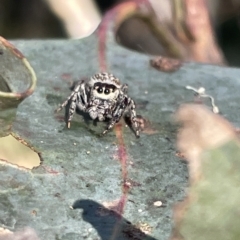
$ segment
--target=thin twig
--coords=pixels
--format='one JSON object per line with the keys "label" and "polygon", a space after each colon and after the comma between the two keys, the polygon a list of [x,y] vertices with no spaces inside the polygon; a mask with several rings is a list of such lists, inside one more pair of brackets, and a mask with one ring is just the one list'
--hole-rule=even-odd
{"label": "thin twig", "polygon": [[215,105],[215,101],[213,97],[211,95],[205,94],[205,88],[201,87],[198,89],[195,88],[190,86],[186,86],[186,90],[187,89],[191,90],[195,92],[199,98],[209,98],[211,102],[212,107],[212,111],[217,114],[218,112],[219,114],[219,108]]}

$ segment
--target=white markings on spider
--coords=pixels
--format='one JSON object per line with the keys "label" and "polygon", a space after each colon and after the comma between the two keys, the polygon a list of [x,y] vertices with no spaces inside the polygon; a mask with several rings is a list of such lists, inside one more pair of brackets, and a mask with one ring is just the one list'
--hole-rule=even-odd
{"label": "white markings on spider", "polygon": [[105,72],[96,74],[87,80],[82,80],[74,84],[73,90],[66,100],[62,103],[56,111],[57,112],[61,110],[66,106],[66,124],[69,129],[73,116],[77,109],[83,112],[88,113],[91,119],[95,120],[103,121],[107,120],[108,124],[106,128],[103,132],[104,135],[111,129],[112,129],[115,124],[120,121],[121,117],[126,113],[130,113],[130,121],[133,127],[136,137],[139,137],[139,124],[136,119],[135,102],[127,95],[128,89],[128,85],[126,84],[121,85],[120,80],[113,75]]}
{"label": "white markings on spider", "polygon": [[198,89],[194,88],[190,86],[186,86],[186,90],[187,89],[191,90],[195,92],[199,98],[209,98],[211,101],[212,109],[213,113],[217,113],[215,114],[219,113],[219,108],[215,105],[215,101],[213,97],[210,95],[205,94],[205,88],[201,87]]}

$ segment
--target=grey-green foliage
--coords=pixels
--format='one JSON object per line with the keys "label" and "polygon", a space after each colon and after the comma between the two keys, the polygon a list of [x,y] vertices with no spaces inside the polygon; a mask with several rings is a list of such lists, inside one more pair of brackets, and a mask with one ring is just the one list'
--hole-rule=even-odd
{"label": "grey-green foliage", "polygon": [[11,44],[4,38],[0,37],[0,136],[5,136],[10,133],[12,122],[15,117],[17,107],[23,99],[32,94],[36,85],[36,78],[35,74],[33,70],[24,56]]}
{"label": "grey-green foliage", "polygon": [[240,231],[239,226],[240,222],[239,217],[239,203],[240,193],[239,189],[240,173],[240,149],[239,144],[235,141],[231,141],[218,148],[206,151],[202,155],[201,179],[189,189],[189,191],[192,197],[190,201],[186,214],[184,214],[182,226],[180,231],[184,239],[209,240],[215,239],[230,240],[237,240],[240,236]]}
{"label": "grey-green foliage", "polygon": [[[171,232],[172,220],[172,204],[184,198],[188,175],[186,164],[176,156],[175,143],[176,128],[172,123],[172,115],[181,103],[193,100],[192,93],[185,90],[185,85],[203,85],[215,97],[221,110],[234,121],[239,122],[240,117],[236,112],[239,95],[232,91],[239,87],[237,79],[240,70],[209,66],[190,64],[171,74],[161,73],[148,67],[148,57],[124,49],[109,41],[107,55],[109,70],[121,79],[123,83],[129,83],[129,95],[137,102],[137,112],[150,121],[152,126],[157,132],[151,136],[142,132],[141,139],[136,139],[133,133],[123,125],[123,136],[128,156],[128,177],[132,182],[133,186],[129,192],[123,217],[125,222],[122,229],[118,218],[112,218],[112,212],[107,211],[101,204],[119,200],[122,195],[122,185],[121,165],[117,157],[117,141],[114,131],[101,138],[97,135],[104,129],[104,122],[95,127],[90,120],[87,124],[81,116],[75,116],[70,130],[65,129],[63,120],[64,112],[54,115],[54,110],[58,105],[69,94],[68,81],[78,80],[82,77],[91,75],[99,71],[96,36],[80,40],[48,41],[19,41],[14,43],[26,56],[36,72],[38,79],[38,85],[36,91],[19,105],[16,119],[13,124],[13,132],[19,135],[40,151],[43,161],[43,165],[31,171],[21,170],[8,166],[0,165],[0,225],[15,231],[26,226],[34,228],[41,239],[60,239],[64,240],[83,239],[96,239],[99,234],[101,239],[109,239],[113,233],[113,221],[121,233],[117,239],[129,239],[125,231],[129,226],[126,221],[130,221],[134,225],[140,222],[146,223],[153,229],[149,235],[158,240],[167,240]],[[157,208],[152,204],[159,200],[163,202],[163,207]],[[72,210],[68,206],[79,203],[79,209]]]}

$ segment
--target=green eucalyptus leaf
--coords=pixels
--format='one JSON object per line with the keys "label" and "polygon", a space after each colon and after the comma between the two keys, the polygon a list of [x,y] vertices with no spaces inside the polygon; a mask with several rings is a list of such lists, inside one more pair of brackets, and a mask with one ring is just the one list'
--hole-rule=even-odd
{"label": "green eucalyptus leaf", "polygon": [[16,114],[16,110],[18,105],[28,96],[33,93],[36,83],[36,77],[34,71],[26,59],[19,50],[18,50],[10,43],[4,38],[0,37],[0,137],[8,135],[10,132],[11,126]]}
{"label": "green eucalyptus leaf", "polygon": [[[137,113],[146,119],[146,127],[138,140],[131,130],[122,122],[123,145],[119,146],[119,142],[114,131],[109,132],[106,136],[98,137],[105,127],[105,123],[98,123],[96,127],[92,121],[85,121],[83,117],[76,114],[69,129],[65,128],[64,111],[55,114],[54,111],[58,106],[70,93],[69,86],[71,82],[94,74],[99,71],[98,42],[95,34],[82,40],[20,41],[13,43],[24,52],[34,68],[38,77],[38,87],[34,93],[23,101],[17,108],[17,115],[13,125],[12,131],[40,152],[43,163],[32,171],[7,165],[0,165],[0,225],[14,231],[27,226],[35,229],[41,239],[58,240],[89,239],[153,239],[164,240],[169,238],[172,225],[172,205],[184,198],[188,175],[186,163],[176,156],[175,139],[177,128],[172,122],[172,116],[180,104],[194,100],[193,93],[185,89],[186,84],[197,87],[203,86],[213,95],[219,108],[231,121],[240,122],[240,117],[237,112],[238,108],[239,95],[235,93],[240,84],[238,80],[240,70],[199,64],[186,64],[178,71],[170,74],[159,72],[149,68],[149,57],[122,48],[109,39],[107,43],[108,49],[106,55],[110,72],[129,85],[129,95],[136,101]],[[118,209],[116,205],[120,200],[120,206],[125,206],[122,218],[109,209]],[[130,186],[129,192],[124,191],[123,180],[125,175]],[[153,204],[157,201],[164,203],[159,208]],[[149,231],[144,234],[141,226],[147,226]],[[122,156],[124,146],[127,155]],[[126,159],[126,168],[123,167]]]}

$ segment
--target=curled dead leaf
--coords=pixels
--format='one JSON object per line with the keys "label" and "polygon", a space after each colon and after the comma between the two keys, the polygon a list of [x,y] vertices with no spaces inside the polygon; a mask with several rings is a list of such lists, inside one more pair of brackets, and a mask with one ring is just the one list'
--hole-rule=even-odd
{"label": "curled dead leaf", "polygon": [[0,136],[5,136],[9,134],[11,130],[12,121],[14,120],[16,112],[17,107],[20,103],[23,100],[27,97],[32,94],[36,86],[36,81],[37,81],[35,73],[31,66],[27,60],[20,51],[16,49],[13,45],[4,38],[0,37],[0,111]]}
{"label": "curled dead leaf", "polygon": [[[3,106],[2,101],[6,98],[10,98],[16,101],[17,100],[23,99],[32,94],[36,86],[36,81],[37,81],[35,73],[28,61],[20,51],[12,44],[2,37],[0,37],[0,44],[1,56],[0,60],[1,64],[0,87],[0,97],[1,109]],[[3,89],[2,86],[6,86]],[[14,71],[11,70],[14,69]]]}
{"label": "curled dead leaf", "polygon": [[165,57],[160,56],[150,60],[150,66],[151,66],[157,70],[165,72],[173,72],[178,70],[182,65],[182,61],[178,59],[176,59]]}

